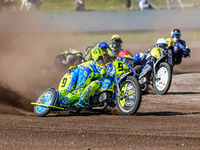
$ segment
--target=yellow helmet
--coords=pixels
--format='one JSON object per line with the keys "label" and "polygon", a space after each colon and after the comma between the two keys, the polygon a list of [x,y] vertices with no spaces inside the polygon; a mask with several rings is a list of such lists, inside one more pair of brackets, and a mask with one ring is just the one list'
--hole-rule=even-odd
{"label": "yellow helmet", "polygon": [[122,46],[122,41],[119,35],[116,34],[112,36],[111,39],[110,46],[113,51],[115,51],[119,50]]}
{"label": "yellow helmet", "polygon": [[98,61],[100,59],[102,59],[103,61],[103,57],[104,57],[102,49],[97,47],[95,47],[91,50],[92,58],[93,60]]}
{"label": "yellow helmet", "polygon": [[114,34],[113,36],[112,34],[111,40],[118,40],[122,42],[121,38],[118,34]]}

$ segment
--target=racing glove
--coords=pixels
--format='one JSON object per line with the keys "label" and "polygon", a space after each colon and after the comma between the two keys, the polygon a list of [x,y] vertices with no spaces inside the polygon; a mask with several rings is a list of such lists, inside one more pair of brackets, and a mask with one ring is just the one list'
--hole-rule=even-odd
{"label": "racing glove", "polygon": [[190,49],[188,48],[185,49],[187,50],[182,50],[182,53],[184,58],[189,57],[190,57]]}
{"label": "racing glove", "polygon": [[103,68],[100,73],[101,76],[104,76],[106,74],[106,70],[107,69]]}
{"label": "racing glove", "polygon": [[187,55],[188,56],[190,57],[190,50],[186,45]]}

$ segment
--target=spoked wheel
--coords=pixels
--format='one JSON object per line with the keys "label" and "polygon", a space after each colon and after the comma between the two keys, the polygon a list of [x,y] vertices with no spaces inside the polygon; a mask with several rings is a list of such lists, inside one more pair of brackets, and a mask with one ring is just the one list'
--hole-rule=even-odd
{"label": "spoked wheel", "polygon": [[165,63],[161,63],[159,66],[159,69],[157,71],[156,78],[153,79],[153,87],[156,93],[161,95],[166,94],[170,87],[172,78],[171,68],[170,68],[169,64],[168,64],[164,62]]}
{"label": "spoked wheel", "polygon": [[[36,102],[36,103],[46,105],[54,105],[57,98],[57,93],[55,89],[54,88],[50,88],[46,90],[39,96],[39,97]],[[52,109],[53,108],[43,106],[35,105],[34,108],[34,114],[39,117],[43,117],[47,115]]]}
{"label": "spoked wheel", "polygon": [[130,76],[128,76],[125,81],[121,84],[120,89],[120,97],[116,96],[116,104],[121,114],[126,115],[132,115],[136,113],[140,106],[141,102],[141,91],[140,86],[138,82],[134,77]]}

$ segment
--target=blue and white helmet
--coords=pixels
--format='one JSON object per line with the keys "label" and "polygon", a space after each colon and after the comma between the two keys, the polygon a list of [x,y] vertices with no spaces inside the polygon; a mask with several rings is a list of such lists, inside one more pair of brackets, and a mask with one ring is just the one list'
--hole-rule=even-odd
{"label": "blue and white helmet", "polygon": [[175,29],[171,31],[171,36],[174,41],[174,42],[178,42],[180,40],[181,34],[180,30],[179,29]]}
{"label": "blue and white helmet", "polygon": [[145,56],[144,53],[138,53],[133,56],[134,60],[134,63],[137,64],[141,63],[141,61],[143,61]]}

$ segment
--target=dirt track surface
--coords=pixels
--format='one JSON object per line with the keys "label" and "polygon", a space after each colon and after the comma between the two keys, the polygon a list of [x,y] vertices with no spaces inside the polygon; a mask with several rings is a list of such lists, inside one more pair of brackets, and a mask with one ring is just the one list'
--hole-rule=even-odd
{"label": "dirt track surface", "polygon": [[[52,113],[47,116],[49,117],[41,118],[34,116],[33,112],[33,108],[30,104],[31,101],[35,101],[41,92],[51,86],[56,87],[63,75],[52,72],[48,72],[47,66],[51,66],[51,62],[59,52],[54,49],[62,49],[68,45],[72,48],[85,48],[81,42],[79,46],[75,41],[70,41],[71,37],[63,40],[62,35],[25,34],[26,36],[22,34],[14,35],[5,29],[0,38],[1,43],[0,46],[0,68],[1,72],[0,77],[0,131],[1,135],[0,142],[0,149],[4,150],[23,149],[79,149],[83,150],[104,149],[117,149],[138,150],[151,149],[178,150],[182,149],[191,150],[195,150],[200,149],[200,64],[199,58],[200,56],[199,49],[200,43],[189,43],[192,52],[190,58],[184,59],[181,65],[175,66],[173,78],[171,87],[167,95],[160,96],[150,90],[150,93],[143,96],[141,106],[136,115],[132,116],[121,116],[116,109],[107,109],[104,113],[98,112],[83,112],[78,116],[70,116],[66,113]],[[146,49],[145,45],[123,45],[128,51],[133,47],[136,49]],[[135,53],[140,51],[134,51]]]}

